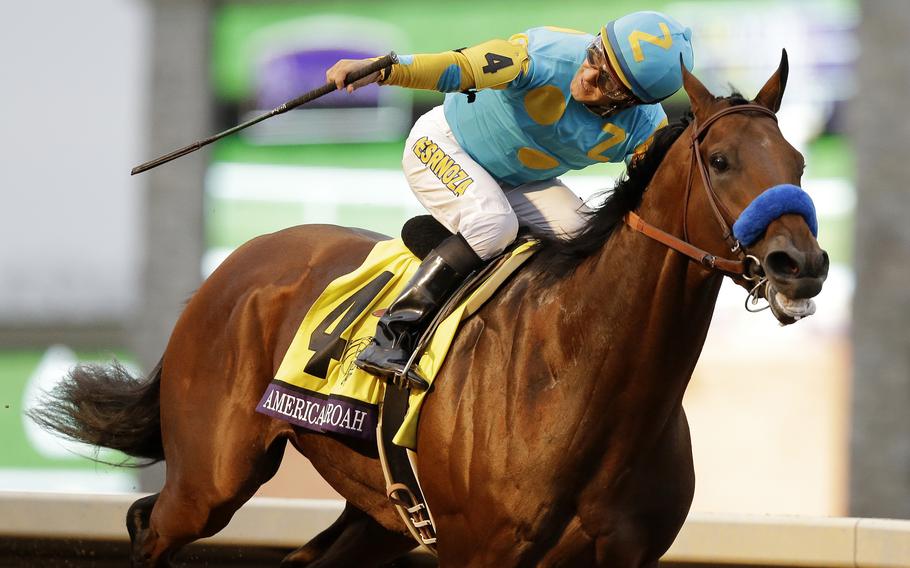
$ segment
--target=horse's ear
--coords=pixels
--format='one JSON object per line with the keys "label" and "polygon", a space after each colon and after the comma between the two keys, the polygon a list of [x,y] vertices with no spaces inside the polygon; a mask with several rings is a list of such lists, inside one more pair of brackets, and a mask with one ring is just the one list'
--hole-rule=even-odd
{"label": "horse's ear", "polygon": [[704,118],[700,115],[705,112],[714,100],[714,97],[702,83],[691,73],[688,71],[680,56],[680,64],[683,81],[683,86],[689,98],[692,112],[696,118]]}
{"label": "horse's ear", "polygon": [[755,103],[766,107],[775,112],[779,110],[787,81],[789,68],[787,52],[783,48],[780,64],[777,70],[766,83],[759,92],[754,101]]}

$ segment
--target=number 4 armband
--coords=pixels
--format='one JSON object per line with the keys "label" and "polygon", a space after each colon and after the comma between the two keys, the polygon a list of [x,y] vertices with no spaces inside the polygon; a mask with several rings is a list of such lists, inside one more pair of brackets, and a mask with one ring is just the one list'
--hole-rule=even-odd
{"label": "number 4 armband", "polygon": [[515,79],[521,72],[528,57],[526,46],[501,39],[494,39],[478,45],[457,50],[465,56],[468,61],[474,80],[474,88],[478,90],[486,88],[504,85]]}

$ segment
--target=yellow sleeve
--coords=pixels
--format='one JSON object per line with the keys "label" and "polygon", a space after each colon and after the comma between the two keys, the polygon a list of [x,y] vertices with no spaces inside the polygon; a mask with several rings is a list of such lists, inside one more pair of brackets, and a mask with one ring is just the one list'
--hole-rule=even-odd
{"label": "yellow sleeve", "polygon": [[523,33],[506,40],[494,39],[472,47],[435,54],[422,54],[399,56],[399,63],[392,66],[389,73],[380,80],[380,84],[448,92],[452,92],[491,87],[504,87],[528,67],[527,40]]}

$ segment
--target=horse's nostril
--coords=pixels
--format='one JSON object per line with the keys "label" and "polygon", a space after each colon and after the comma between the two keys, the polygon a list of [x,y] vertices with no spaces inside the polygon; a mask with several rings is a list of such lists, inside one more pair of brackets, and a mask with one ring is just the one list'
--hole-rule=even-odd
{"label": "horse's nostril", "polygon": [[800,273],[800,266],[797,260],[785,251],[778,251],[768,254],[765,261],[765,267],[775,274],[782,276],[797,277]]}

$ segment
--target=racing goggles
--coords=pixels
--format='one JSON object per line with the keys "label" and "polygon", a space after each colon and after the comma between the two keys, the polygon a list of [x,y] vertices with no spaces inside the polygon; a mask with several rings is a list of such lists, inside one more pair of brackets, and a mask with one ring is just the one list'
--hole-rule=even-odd
{"label": "racing goggles", "polygon": [[599,74],[596,83],[603,96],[610,100],[611,104],[606,106],[613,108],[625,108],[641,102],[625,87],[613,71],[603,47],[601,38],[598,34],[586,49],[586,60],[588,65],[598,70]]}

